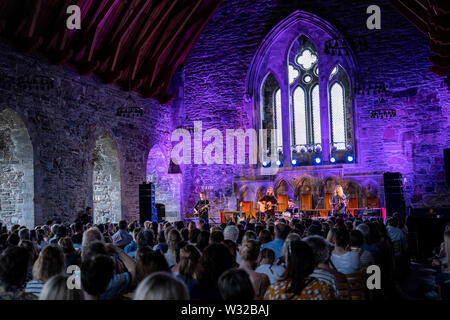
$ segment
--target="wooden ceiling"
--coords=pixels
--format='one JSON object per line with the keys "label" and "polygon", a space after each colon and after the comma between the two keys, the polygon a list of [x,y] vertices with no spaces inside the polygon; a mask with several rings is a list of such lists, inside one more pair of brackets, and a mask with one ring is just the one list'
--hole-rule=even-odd
{"label": "wooden ceiling", "polygon": [[[169,102],[173,97],[168,92],[170,81],[177,67],[184,62],[206,24],[223,0],[39,0],[0,0],[0,37],[11,43],[20,51],[31,52],[38,51],[55,64],[67,63],[74,66],[81,75],[94,73],[105,83],[116,83],[126,90],[133,90],[141,93],[144,98],[154,97],[161,104]],[[81,9],[81,30],[68,30],[65,23],[69,16],[66,12],[69,5],[78,5]]]}
{"label": "wooden ceiling", "polygon": [[434,55],[429,58],[433,64],[430,68],[431,71],[441,76],[450,76],[450,0],[387,0],[391,5],[399,11],[413,24],[428,37],[430,49]]}

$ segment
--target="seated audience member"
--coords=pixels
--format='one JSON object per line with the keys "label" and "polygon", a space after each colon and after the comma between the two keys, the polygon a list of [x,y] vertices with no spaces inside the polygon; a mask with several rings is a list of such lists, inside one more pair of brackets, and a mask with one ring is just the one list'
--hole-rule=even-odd
{"label": "seated audience member", "polygon": [[262,273],[258,273],[254,271],[257,266],[257,260],[259,256],[260,250],[260,245],[257,241],[253,240],[247,240],[242,246],[240,250],[240,268],[244,270],[249,274],[253,287],[254,287],[255,297],[256,300],[260,300],[264,298],[264,294],[267,288],[270,284],[269,278],[266,274]]}
{"label": "seated audience member", "polygon": [[223,244],[215,244],[210,245],[204,249],[195,273],[195,278],[199,284],[193,285],[190,289],[190,296],[192,300],[221,300],[221,297],[218,286],[218,280],[221,274],[227,270],[232,268],[234,263],[232,254],[228,248]]}
{"label": "seated audience member", "polygon": [[224,230],[223,234],[224,236],[224,240],[230,240],[234,242],[236,244],[239,236],[239,230],[237,226],[235,225],[227,225]]}
{"label": "seated audience member", "polygon": [[201,231],[199,229],[195,228],[190,230],[189,231],[189,244],[196,245],[197,243],[198,237]]}
{"label": "seated audience member", "polygon": [[131,257],[134,258],[136,254],[137,250],[141,248],[149,246],[149,247],[153,247],[154,243],[154,238],[153,231],[151,230],[140,230],[142,231],[138,231],[137,235],[135,237],[135,248],[129,248],[129,246],[128,246],[124,249],[128,248],[129,250],[127,253],[125,249],[124,251]]}
{"label": "seated audience member", "polygon": [[197,243],[196,245],[200,252],[201,252],[208,246],[209,242],[210,233],[207,231],[201,231],[198,237]]}
{"label": "seated audience member", "polygon": [[154,251],[149,247],[142,247],[137,251],[136,258],[136,272],[135,283],[138,284],[144,279],[148,276],[156,272],[163,271],[170,272],[169,266],[163,254],[159,251]]}
{"label": "seated audience member", "polygon": [[310,236],[304,239],[304,240],[311,248],[314,254],[315,268],[310,277],[326,282],[332,287],[334,294],[337,298],[338,294],[336,279],[328,263],[330,256],[330,245],[323,237],[319,236]]}
{"label": "seated audience member", "polygon": [[81,258],[79,254],[76,251],[73,245],[71,238],[64,238],[59,240],[59,246],[62,248],[64,256],[65,268],[66,269],[68,268],[67,267],[71,265],[75,265],[79,266],[81,263]]}
{"label": "seated audience member", "polygon": [[242,237],[241,245],[243,245],[246,241],[251,240],[257,240],[257,234],[252,230],[247,230],[244,234],[243,239]]}
{"label": "seated audience member", "polygon": [[167,243],[168,241],[168,250],[166,254],[164,254],[170,268],[174,267],[179,259],[180,245],[180,243],[182,240],[180,232],[175,228],[173,228],[170,232],[169,231]]}
{"label": "seated audience member", "polygon": [[39,254],[39,252],[36,246],[32,241],[28,240],[21,240],[18,246],[27,249],[29,256],[30,260],[29,261],[28,270],[26,280],[25,282],[31,281],[33,278],[32,273],[32,269],[33,265]]}
{"label": "seated audience member", "polygon": [[358,252],[360,261],[361,268],[368,268],[366,267],[375,263],[375,261],[372,255],[369,251],[364,250],[360,249],[364,242],[364,238],[362,233],[358,230],[352,230],[350,233],[350,247],[351,251],[355,251]]}
{"label": "seated audience member", "polygon": [[224,237],[223,232],[218,230],[215,230],[211,232],[209,242],[210,244],[215,243],[222,243],[220,242],[224,241]]}
{"label": "seated audience member", "polygon": [[187,228],[183,228],[180,233],[181,233],[181,234],[183,241],[187,243],[189,240],[189,230]]}
{"label": "seated audience member", "polygon": [[114,261],[110,256],[102,254],[98,254],[83,261],[81,265],[81,283],[84,294],[86,300],[99,300],[101,295],[107,290],[108,286],[112,280],[114,275]]}
{"label": "seated audience member", "polygon": [[26,293],[31,293],[38,297],[39,296],[46,281],[50,278],[55,275],[61,274],[65,271],[64,256],[61,248],[57,244],[55,245],[51,244],[42,249],[40,253],[38,258],[34,264],[32,271],[33,276],[33,280],[27,282],[25,289]]}
{"label": "seated audience member", "polygon": [[60,274],[51,277],[45,284],[43,288],[39,297],[39,300],[84,300],[84,294],[82,290],[75,288],[69,289],[67,282],[68,280],[68,276]]}
{"label": "seated audience member", "polygon": [[447,227],[444,233],[444,250],[445,254],[443,255],[445,260],[441,263],[440,268],[436,276],[436,282],[440,287],[441,285],[441,289],[445,286],[447,289],[450,284],[450,226],[447,226]]}
{"label": "seated audience member", "polygon": [[369,251],[372,255],[375,260],[378,258],[379,248],[377,245],[377,240],[370,227],[368,223],[360,223],[355,229],[361,231],[364,237],[364,242],[362,246],[361,247],[362,250]]}
{"label": "seated audience member", "polygon": [[184,282],[189,289],[191,287],[197,283],[194,278],[195,274],[200,258],[201,254],[199,250],[195,246],[191,245],[186,245],[181,249],[180,254],[180,260],[177,266],[177,273],[176,277]]}
{"label": "seated audience member", "polygon": [[338,229],[336,234],[336,238],[334,244],[335,246],[331,256],[331,261],[334,266],[336,270],[344,274],[349,274],[354,273],[360,270],[360,263],[359,252],[355,251],[349,251],[348,247],[350,243],[350,239],[348,231],[344,229]]}
{"label": "seated audience member", "polygon": [[166,241],[165,235],[165,231],[161,230],[158,234],[158,244],[153,247],[153,250],[158,250],[163,254],[165,254],[166,253],[168,249],[168,245]]}
{"label": "seated audience member", "polygon": [[235,262],[234,267],[238,267],[239,265],[237,262],[239,258],[239,262],[240,260],[240,258],[237,246],[237,244],[231,240],[224,240],[222,243],[228,247],[233,256]]}
{"label": "seated audience member", "polygon": [[272,236],[269,230],[265,229],[263,231],[262,229],[258,235],[258,238],[259,242],[263,245],[272,241]]}
{"label": "seated audience member", "polygon": [[142,281],[137,288],[134,296],[134,300],[189,300],[189,295],[188,290],[185,284],[180,280],[174,277],[171,273],[167,272],[158,272],[149,276]]}
{"label": "seated audience member", "polygon": [[116,246],[123,248],[130,243],[133,239],[127,229],[128,228],[127,223],[124,219],[119,222],[119,229],[112,237],[113,244]]}
{"label": "seated audience member", "polygon": [[137,234],[142,230],[139,228],[135,228],[132,233],[132,239],[133,239],[129,244],[124,247],[124,252],[128,254],[130,257],[134,257],[128,253],[133,252],[135,253],[137,249],[136,240]]}
{"label": "seated audience member", "polygon": [[253,286],[250,277],[246,271],[242,269],[234,268],[224,272],[219,278],[218,283],[220,294],[224,301],[244,302],[253,300],[255,295]]}
{"label": "seated audience member", "polygon": [[1,252],[0,257],[0,300],[35,300],[37,296],[27,293],[23,290],[23,285],[26,279],[29,261],[29,255],[27,249],[23,248],[24,247],[9,246]]}
{"label": "seated audience member", "polygon": [[289,232],[288,226],[286,224],[278,223],[275,227],[275,239],[270,242],[266,243],[262,245],[262,249],[268,248],[273,250],[275,253],[275,259],[277,259],[282,255],[282,251],[284,243],[285,240]]}
{"label": "seated audience member", "polygon": [[333,289],[328,283],[314,278],[310,278],[310,274],[314,271],[314,255],[311,248],[305,242],[296,240],[289,243],[287,252],[286,263],[286,271],[282,280],[270,285],[266,292],[265,297],[266,300],[325,300],[334,299]]}
{"label": "seated audience member", "polygon": [[81,247],[83,238],[83,225],[79,222],[78,222],[74,224],[74,233],[71,237],[71,239],[74,245],[74,247],[79,248]]}
{"label": "seated audience member", "polygon": [[259,261],[258,266],[255,270],[255,272],[260,273],[266,274],[269,278],[271,284],[272,284],[280,280],[282,276],[285,271],[285,269],[282,265],[278,265],[274,264],[275,260],[275,252],[271,249],[266,248],[261,250],[259,257]]}
{"label": "seated audience member", "polygon": [[281,255],[276,263],[278,265],[279,265],[283,266],[285,263],[285,258],[287,257],[288,251],[288,246],[290,242],[295,241],[300,241],[301,239],[301,237],[296,233],[292,232],[290,233],[289,233],[284,242]]}
{"label": "seated audience member", "polygon": [[21,241],[24,240],[30,240],[30,230],[26,228],[21,228],[23,229],[20,229],[18,233],[19,237],[19,238]]}
{"label": "seated audience member", "polygon": [[387,219],[387,225],[386,230],[389,237],[394,245],[395,251],[395,256],[400,256],[406,253],[407,251],[407,242],[405,233],[399,228],[399,223],[397,217],[391,217]]}
{"label": "seated audience member", "polygon": [[87,246],[92,242],[101,241],[99,242],[104,242],[104,238],[102,234],[98,228],[94,227],[88,229],[83,233],[82,242],[82,246],[83,248]]}

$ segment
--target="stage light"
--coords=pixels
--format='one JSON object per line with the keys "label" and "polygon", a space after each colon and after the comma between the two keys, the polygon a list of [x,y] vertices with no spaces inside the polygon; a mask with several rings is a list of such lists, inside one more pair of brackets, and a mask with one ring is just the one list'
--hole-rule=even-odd
{"label": "stage light", "polygon": [[265,168],[270,166],[270,162],[267,161],[263,161],[262,164],[263,167]]}
{"label": "stage light", "polygon": [[281,160],[277,160],[276,163],[276,164],[278,167],[282,167],[283,164]]}
{"label": "stage light", "polygon": [[332,156],[330,159],[330,163],[334,163],[332,164],[336,163],[336,158]]}
{"label": "stage light", "polygon": [[322,160],[320,157],[315,157],[314,159],[314,163],[317,164],[321,164]]}
{"label": "stage light", "polygon": [[298,162],[297,161],[296,159],[292,159],[291,162],[292,165],[295,166],[296,166]]}
{"label": "stage light", "polygon": [[347,158],[346,157],[348,163],[352,163],[354,161],[354,157],[352,155],[348,155]]}

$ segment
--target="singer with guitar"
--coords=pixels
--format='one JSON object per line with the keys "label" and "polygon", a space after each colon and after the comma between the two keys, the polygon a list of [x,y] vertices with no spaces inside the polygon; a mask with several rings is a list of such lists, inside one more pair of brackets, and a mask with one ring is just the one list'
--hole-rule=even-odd
{"label": "singer with guitar", "polygon": [[202,192],[200,192],[200,200],[195,204],[194,209],[194,214],[198,216],[204,223],[208,224],[209,222],[209,214],[208,216],[209,210],[209,200],[205,200],[205,194]]}
{"label": "singer with guitar", "polygon": [[274,195],[273,190],[273,188],[268,188],[267,191],[266,195],[261,198],[258,202],[259,212],[259,217],[260,221],[265,215],[266,219],[272,218],[273,221],[275,217],[275,212],[278,202]]}
{"label": "singer with guitar", "polygon": [[343,189],[341,185],[337,185],[335,188],[331,201],[331,211],[333,216],[340,217],[344,217],[346,213],[347,203],[347,198],[343,191]]}

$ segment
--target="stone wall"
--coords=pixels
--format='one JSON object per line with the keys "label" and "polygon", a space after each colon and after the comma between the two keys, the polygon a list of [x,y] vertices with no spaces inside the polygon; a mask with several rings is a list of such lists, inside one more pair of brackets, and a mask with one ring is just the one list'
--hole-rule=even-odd
{"label": "stone wall", "polygon": [[[51,218],[59,218],[67,222],[73,222],[78,212],[88,206],[95,208],[93,191],[95,182],[98,189],[99,178],[93,182],[94,158],[94,150],[99,137],[103,132],[107,132],[117,148],[117,158],[113,163],[121,168],[113,168],[120,173],[120,191],[115,187],[111,188],[116,191],[109,209],[128,219],[137,219],[139,214],[138,185],[146,179],[148,153],[155,144],[170,144],[173,112],[177,112],[179,101],[166,105],[158,105],[153,99],[143,99],[135,93],[131,95],[145,111],[143,118],[119,118],[115,111],[126,103],[128,95],[116,86],[102,84],[100,80],[92,76],[80,76],[72,67],[51,65],[45,60],[32,54],[20,54],[4,43],[0,43],[0,74],[2,78],[0,85],[0,112],[8,108],[14,111],[23,122],[31,139],[34,179],[34,184],[26,188],[34,188],[34,199],[33,203],[35,223],[40,224]],[[5,172],[2,165],[1,190],[2,197],[0,219],[4,220],[10,210],[4,196],[16,206],[16,215],[22,214],[18,205],[24,200],[24,196],[7,194],[14,191],[13,185],[21,185],[19,173]],[[17,78],[31,75],[52,77],[54,81],[54,88],[49,90],[20,88],[15,85]],[[0,129],[3,144],[6,127],[2,125]],[[2,148],[2,164],[5,157],[5,147]],[[108,153],[101,152],[102,156],[110,157]],[[175,78],[181,78],[179,71]],[[112,177],[105,177],[107,182]]]}
{"label": "stone wall", "polygon": [[[296,10],[311,12],[328,21],[346,37],[363,36],[367,39],[369,49],[356,55],[357,66],[362,79],[373,82],[381,81],[386,83],[387,91],[380,102],[381,96],[356,96],[354,103],[354,116],[356,151],[356,164],[343,165],[341,176],[389,171],[403,173],[405,195],[407,206],[420,206],[435,201],[438,205],[450,204],[450,199],[444,178],[443,149],[450,146],[450,110],[448,89],[443,79],[428,71],[430,54],[426,37],[388,4],[381,1],[303,1],[281,0],[276,1],[224,0],[201,36],[185,66],[185,82],[184,107],[190,121],[198,120],[203,122],[203,130],[214,128],[221,130],[250,126],[252,116],[244,97],[246,90],[246,77],[253,58],[262,40],[274,26]],[[231,191],[231,197],[238,196],[232,181],[237,176],[249,176],[261,173],[246,166],[214,165],[191,165],[184,167],[184,209],[189,213],[192,204],[199,196],[195,194],[203,185]],[[366,26],[366,7],[375,3],[381,7],[381,30],[368,30]],[[398,116],[389,120],[370,119],[370,109],[395,108]],[[321,60],[328,58],[323,52],[319,52]],[[272,174],[272,185],[277,172]],[[303,174],[299,168],[298,177]],[[228,209],[234,210],[232,203]]]}

